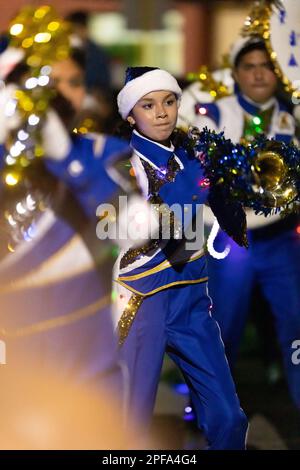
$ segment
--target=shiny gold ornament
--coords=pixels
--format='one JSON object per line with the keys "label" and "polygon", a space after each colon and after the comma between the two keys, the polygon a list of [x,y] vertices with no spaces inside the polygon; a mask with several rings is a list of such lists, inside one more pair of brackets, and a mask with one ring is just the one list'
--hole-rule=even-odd
{"label": "shiny gold ornament", "polygon": [[[14,47],[23,49],[25,53],[25,59],[30,67],[36,68],[53,63],[52,62],[68,56],[69,50],[69,41],[68,37],[70,31],[68,23],[63,21],[57,14],[53,7],[45,5],[37,8],[33,6],[27,6],[23,8],[17,16],[11,23],[9,28],[10,36],[10,44]],[[33,75],[39,74],[39,70],[34,70]]]}

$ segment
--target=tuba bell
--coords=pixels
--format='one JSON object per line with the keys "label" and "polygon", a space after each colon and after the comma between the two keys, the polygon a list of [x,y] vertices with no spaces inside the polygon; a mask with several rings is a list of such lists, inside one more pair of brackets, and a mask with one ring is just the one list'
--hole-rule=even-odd
{"label": "tuba bell", "polygon": [[251,168],[253,183],[252,188],[255,193],[262,199],[265,206],[273,208],[285,206],[293,201],[297,196],[297,189],[295,183],[289,174],[289,168],[281,154],[280,149],[273,140],[265,149],[259,151],[253,158],[253,162]]}

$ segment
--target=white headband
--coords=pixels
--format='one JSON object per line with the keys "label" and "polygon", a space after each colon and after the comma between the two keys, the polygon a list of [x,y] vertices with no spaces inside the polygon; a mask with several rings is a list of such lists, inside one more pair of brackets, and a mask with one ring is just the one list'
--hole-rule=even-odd
{"label": "white headband", "polygon": [[229,60],[232,67],[236,66],[235,65],[235,61],[239,53],[245,48],[253,44],[260,43],[264,40],[262,38],[258,36],[250,36],[242,37],[240,36],[232,46],[229,55]]}
{"label": "white headband", "polygon": [[142,75],[126,83],[119,93],[117,99],[119,112],[123,119],[126,119],[132,109],[139,100],[145,95],[151,92],[156,91],[165,90],[173,92],[179,98],[182,96],[182,91],[174,77],[167,71],[159,69],[155,69],[145,73]]}

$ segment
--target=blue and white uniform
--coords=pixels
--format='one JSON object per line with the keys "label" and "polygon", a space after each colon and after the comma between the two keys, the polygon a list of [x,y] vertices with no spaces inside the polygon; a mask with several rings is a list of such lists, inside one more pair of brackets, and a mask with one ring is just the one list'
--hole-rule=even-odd
{"label": "blue and white uniform", "polygon": [[[139,307],[135,312],[131,326],[127,329],[121,350],[124,359],[128,366],[130,381],[130,396],[129,413],[148,427],[154,405],[164,354],[166,350],[182,372],[190,389],[197,416],[198,425],[205,433],[210,449],[244,449],[247,426],[247,420],[240,406],[225,356],[218,326],[210,314],[211,301],[207,293],[207,276],[206,263],[203,247],[203,225],[201,215],[208,191],[198,183],[203,177],[200,163],[183,148],[167,147],[146,138],[134,130],[132,136],[131,144],[134,153],[131,161],[138,182],[145,195],[151,202],[166,203],[173,209],[175,220],[184,204],[189,204],[190,216],[199,212],[200,222],[197,245],[188,251],[185,240],[160,240],[158,244],[151,240],[148,246],[122,253],[118,263],[118,270],[116,281],[121,288],[119,293],[124,299],[124,304],[132,301],[132,308],[138,301]],[[187,217],[185,230],[191,221],[191,217]]]}
{"label": "blue and white uniform", "polygon": [[[31,241],[19,243],[14,253],[8,253],[0,260],[0,278],[1,282],[0,297],[1,306],[0,319],[0,338],[6,344],[6,362],[11,367],[26,368],[27,360],[39,366],[52,367],[55,372],[100,389],[110,387],[111,392],[122,393],[124,378],[112,325],[110,296],[112,259],[111,248],[96,238],[96,208],[99,203],[110,201],[118,189],[105,170],[105,162],[112,154],[124,151],[128,144],[113,137],[96,136],[92,138],[76,137],[66,157],[58,160],[44,159],[45,170],[39,178],[50,177],[58,182],[52,192],[51,205],[40,216],[36,222],[35,235]],[[1,157],[3,163],[4,150],[2,146]]]}
{"label": "blue and white uniform", "polygon": [[[294,351],[292,347],[293,341],[300,338],[300,237],[296,230],[299,220],[299,216],[292,216],[282,220],[276,215],[270,217],[258,216],[249,210],[247,214],[248,236],[250,246],[248,250],[239,247],[223,233],[219,233],[215,243],[215,250],[222,252],[227,245],[232,248],[227,258],[220,260],[208,257],[209,289],[213,302],[213,314],[220,326],[222,337],[225,343],[227,356],[231,366],[235,363],[248,312],[250,297],[255,283],[259,285],[263,294],[271,308],[274,318],[291,395],[296,405],[300,408],[300,367],[292,362],[291,358]],[[288,143],[293,139],[295,131],[294,119],[279,101],[273,98],[259,108],[254,102],[239,93],[212,103],[194,102],[194,118],[189,120],[189,124],[197,126],[200,130],[205,126],[212,130],[221,131],[234,142],[239,142],[243,136],[245,121],[270,110],[268,128],[266,129],[267,137],[274,137],[278,140]],[[186,93],[183,93],[182,102],[184,107]]]}

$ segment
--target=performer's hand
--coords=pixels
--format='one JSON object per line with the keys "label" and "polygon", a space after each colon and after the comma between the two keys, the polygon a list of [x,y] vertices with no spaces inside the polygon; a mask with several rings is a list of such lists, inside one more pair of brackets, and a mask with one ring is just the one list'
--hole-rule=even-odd
{"label": "performer's hand", "polygon": [[55,111],[49,110],[45,119],[45,122],[42,128],[43,147],[44,147],[46,157],[55,160],[62,160],[66,158],[71,148],[71,140],[66,129],[64,125]]}
{"label": "performer's hand", "polygon": [[17,128],[20,124],[20,118],[19,114],[15,110],[16,103],[15,96],[15,92],[17,88],[15,84],[11,84],[4,86],[0,91],[0,144],[4,144],[9,136],[9,132]]}

